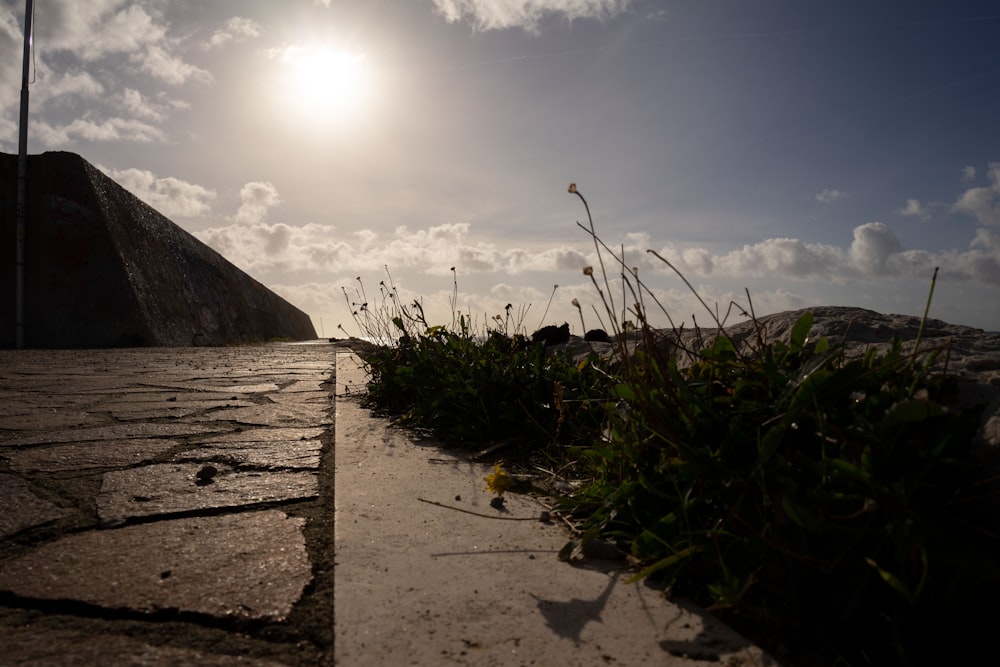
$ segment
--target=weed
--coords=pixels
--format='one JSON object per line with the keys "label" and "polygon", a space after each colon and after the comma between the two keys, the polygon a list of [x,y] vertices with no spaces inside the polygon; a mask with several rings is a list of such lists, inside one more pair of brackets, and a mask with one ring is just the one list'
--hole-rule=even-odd
{"label": "weed", "polygon": [[380,283],[379,308],[369,308],[361,285],[353,300],[344,292],[354,309],[355,320],[367,337],[387,343],[366,356],[370,376],[366,404],[382,413],[401,416],[402,422],[415,428],[432,430],[450,444],[474,447],[506,442],[518,444],[522,450],[536,450],[552,443],[570,441],[577,432],[590,432],[598,427],[603,416],[601,404],[587,399],[592,395],[603,395],[603,379],[589,363],[578,364],[564,354],[546,354],[545,344],[528,342],[523,326],[524,308],[515,315],[511,305],[477,330],[465,314],[457,312],[456,302],[452,300],[453,326],[429,325],[419,300],[403,305],[391,280]]}

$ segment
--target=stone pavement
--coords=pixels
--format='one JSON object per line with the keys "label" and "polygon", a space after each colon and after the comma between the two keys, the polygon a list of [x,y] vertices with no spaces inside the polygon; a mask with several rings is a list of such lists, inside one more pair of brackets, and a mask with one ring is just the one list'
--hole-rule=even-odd
{"label": "stone pavement", "polygon": [[[590,562],[586,568],[570,568],[554,556],[568,536],[558,524],[534,520],[540,509],[531,498],[510,497],[506,517],[529,517],[521,521],[497,520],[483,485],[486,465],[417,444],[362,409],[356,398],[365,378],[356,356],[323,343],[216,348],[157,348],[85,351],[0,350],[0,665],[409,665],[776,665],[772,659],[709,616],[669,603],[662,594],[641,584],[626,584],[620,563]],[[479,517],[420,502],[419,498],[489,515]]]}
{"label": "stone pavement", "polygon": [[0,665],[320,665],[333,663],[332,388],[335,355],[328,344],[272,344],[246,347],[97,350],[0,350],[0,627]]}

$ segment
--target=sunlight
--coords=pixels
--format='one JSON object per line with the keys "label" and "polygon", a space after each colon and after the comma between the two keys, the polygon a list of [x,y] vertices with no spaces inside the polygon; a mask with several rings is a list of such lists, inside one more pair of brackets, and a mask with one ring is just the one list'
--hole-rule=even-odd
{"label": "sunlight", "polygon": [[284,76],[291,106],[304,115],[330,120],[344,119],[356,116],[364,107],[370,92],[370,73],[364,54],[336,50],[324,44],[300,47],[289,47],[284,50],[281,60],[289,66]]}

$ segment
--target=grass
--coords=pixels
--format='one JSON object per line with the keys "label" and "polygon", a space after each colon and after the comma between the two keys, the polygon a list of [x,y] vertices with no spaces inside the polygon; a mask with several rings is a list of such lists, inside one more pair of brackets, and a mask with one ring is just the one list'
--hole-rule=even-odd
{"label": "grass", "polygon": [[[804,314],[786,340],[772,342],[750,308],[755,335],[741,347],[724,334],[723,323],[705,303],[717,330],[686,350],[678,330],[661,331],[650,325],[650,310],[671,318],[649,288],[598,236],[585,198],[571,185],[584,206],[600,267],[585,267],[602,303],[615,345],[610,354],[591,353],[581,360],[530,341],[523,327],[524,308],[476,326],[454,308],[451,326],[429,325],[419,302],[403,305],[391,280],[381,283],[376,307],[370,307],[361,285],[348,299],[366,336],[389,343],[368,355],[368,406],[456,446],[496,449],[509,461],[575,480],[575,491],[558,496],[558,511],[577,528],[562,556],[570,560],[590,541],[612,542],[633,557],[636,579],[650,578],[714,611],[767,646],[789,646],[792,661],[840,665],[979,664],[997,614],[987,613],[1000,591],[998,538],[981,516],[984,487],[970,451],[981,410],[945,408],[951,383],[939,364],[944,348],[904,347],[897,337],[888,348],[851,357],[842,341],[810,340],[812,317]],[[622,285],[613,292],[607,266],[613,266]],[[637,330],[629,335],[625,321],[634,322]]]}

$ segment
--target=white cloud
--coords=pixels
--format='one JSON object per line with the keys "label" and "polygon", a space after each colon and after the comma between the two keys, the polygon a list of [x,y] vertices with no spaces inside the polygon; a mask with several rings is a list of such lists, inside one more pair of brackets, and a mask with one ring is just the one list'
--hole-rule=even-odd
{"label": "white cloud", "polygon": [[105,91],[105,87],[89,73],[83,72],[64,74],[55,73],[43,64],[39,72],[39,80],[44,80],[45,84],[31,87],[32,102],[37,109],[52,102],[64,102],[66,98],[75,96],[87,100],[93,100],[102,96]]}
{"label": "white cloud", "polygon": [[70,52],[85,61],[94,60],[110,53],[134,53],[143,49],[146,45],[159,43],[165,39],[167,27],[158,23],[160,19],[147,11],[149,7],[120,0],[90,0],[86,2],[71,0],[58,0],[53,2],[36,4],[35,38],[40,50],[61,50]]}
{"label": "white cloud", "polygon": [[855,227],[853,234],[853,240],[849,250],[849,254],[852,264],[865,275],[879,275],[887,273],[887,263],[891,255],[898,253],[902,250],[900,241],[888,226],[880,222],[872,222]]}
{"label": "white cloud", "polygon": [[[953,249],[937,251],[904,250],[897,236],[888,226],[880,222],[871,222],[854,227],[851,244],[846,248],[805,242],[799,239],[781,238],[770,239],[721,254],[714,254],[703,248],[681,248],[667,246],[657,251],[685,275],[726,278],[768,278],[801,281],[823,281],[835,284],[867,282],[876,277],[893,276],[928,278],[935,267],[942,267],[942,278],[1000,285],[1000,234],[981,228],[967,251]],[[649,267],[662,273],[665,268],[654,261]]]}
{"label": "white cloud", "polygon": [[833,189],[824,189],[815,195],[815,201],[822,203],[832,203],[838,200],[848,197],[848,193]]}
{"label": "white cloud", "polygon": [[[276,272],[280,271],[317,269],[347,269],[352,261],[353,248],[345,243],[333,240],[334,227],[316,224],[293,226],[282,223],[270,224],[246,220],[227,226],[194,232],[195,236],[219,252],[235,264],[248,271]],[[257,211],[262,217],[266,208]]]}
{"label": "white cloud", "polygon": [[[838,274],[837,268],[844,265],[844,251],[833,246],[806,243],[798,239],[786,238],[773,238],[716,256],[702,248],[692,248],[680,249],[668,246],[658,252],[684,274],[765,277],[780,277],[802,280],[813,278],[828,279],[843,279]],[[650,267],[662,272],[666,268],[653,263]]]}
{"label": "white cloud", "polygon": [[96,165],[107,175],[145,202],[169,218],[202,216],[210,213],[211,203],[217,195],[213,190],[172,177],[157,178],[152,172],[133,168],[118,170]]}
{"label": "white cloud", "polygon": [[522,249],[499,250],[494,244],[470,240],[470,226],[466,223],[450,223],[414,230],[401,226],[385,239],[369,229],[338,237],[333,226],[312,223],[303,225],[271,224],[262,222],[267,210],[279,200],[273,186],[258,183],[245,185],[243,192],[244,202],[232,225],[200,231],[196,235],[239,266],[264,271],[276,271],[285,268],[325,271],[333,269],[357,272],[377,271],[387,266],[397,269],[415,270],[424,275],[448,275],[453,265],[462,273],[509,273],[570,271],[575,273],[593,260],[580,250],[568,247],[534,252]]}
{"label": "white cloud", "polygon": [[980,224],[990,226],[1000,226],[1000,162],[993,162],[988,165],[987,177],[990,185],[969,188],[960,195],[953,206],[955,210],[969,215],[976,219]]}
{"label": "white cloud", "polygon": [[962,182],[969,183],[974,182],[976,175],[976,168],[973,166],[964,166],[961,171],[961,178]]}
{"label": "white cloud", "polygon": [[970,248],[982,247],[988,251],[991,251],[1000,256],[1000,232],[986,228],[978,228],[973,240],[970,244]]}
{"label": "white cloud", "polygon": [[749,246],[745,246],[743,250],[729,253],[715,260],[715,264],[735,275],[739,275],[752,272],[758,275],[782,275],[799,279],[827,275],[838,258],[838,251],[832,247],[819,244],[808,244],[798,239],[786,238],[775,238]]}
{"label": "white cloud", "polygon": [[541,19],[550,15],[561,15],[570,20],[579,19],[607,19],[626,11],[630,4],[630,0],[433,0],[437,10],[449,22],[466,21],[479,30],[500,30],[510,28],[520,28],[528,30],[536,30]]}
{"label": "white cloud", "polygon": [[145,118],[155,122],[163,121],[164,115],[158,104],[147,98],[138,91],[131,88],[125,88],[118,96],[123,107],[129,111],[135,116],[141,118]]}
{"label": "white cloud", "polygon": [[89,141],[108,141],[123,140],[144,143],[163,141],[166,137],[159,128],[137,120],[115,117],[99,121],[84,117],[63,125],[53,125],[43,120],[34,121],[31,125],[32,136],[44,146],[51,148],[59,148],[78,140]]}
{"label": "white cloud", "polygon": [[569,247],[550,249],[539,252],[532,252],[521,249],[515,249],[505,252],[508,268],[511,273],[519,273],[525,271],[579,271],[591,262],[588,256],[578,249]]}
{"label": "white cloud", "polygon": [[917,199],[909,198],[903,207],[899,208],[896,212],[900,215],[904,216],[917,217],[925,219],[930,216],[927,207],[924,205]]}
{"label": "white cloud", "polygon": [[[211,83],[211,73],[184,60],[185,40],[170,36],[171,27],[163,15],[164,2],[139,3],[132,0],[52,0],[35,4],[33,75],[37,77],[32,87],[33,139],[39,139],[45,147],[71,149],[74,141],[126,141],[149,142],[166,140],[164,125],[171,110],[186,106],[186,101],[165,99],[162,92],[150,93],[134,75],[143,71],[158,89],[162,82],[178,85],[191,82]],[[5,3],[0,12],[0,52],[19,56],[0,60],[0,85],[9,90],[19,87],[21,64],[21,11]],[[17,107],[17,95],[0,98],[0,113],[7,115]],[[74,110],[77,116],[75,120],[64,112]]]}
{"label": "white cloud", "polygon": [[241,204],[235,215],[234,219],[237,223],[246,224],[255,224],[261,222],[266,216],[268,210],[280,204],[281,200],[276,187],[271,182],[251,182],[244,185],[240,190]]}
{"label": "white cloud", "polygon": [[172,85],[180,85],[190,80],[205,83],[212,83],[213,77],[208,71],[185,62],[180,58],[170,54],[162,47],[153,45],[149,47],[143,54],[134,56],[133,60],[139,63],[142,70]]}
{"label": "white cloud", "polygon": [[214,48],[223,46],[232,42],[240,42],[250,38],[254,38],[258,37],[262,34],[263,30],[262,26],[251,19],[240,17],[231,17],[222,28],[216,30],[212,35],[207,44],[208,48]]}
{"label": "white cloud", "polygon": [[412,231],[404,226],[398,227],[393,234],[393,238],[386,246],[383,264],[395,266],[419,267],[426,273],[433,275],[443,275],[449,272],[451,266],[457,266],[466,271],[486,272],[498,270],[502,265],[502,259],[494,245],[486,243],[471,244],[468,239],[470,228],[469,223],[449,223]]}

